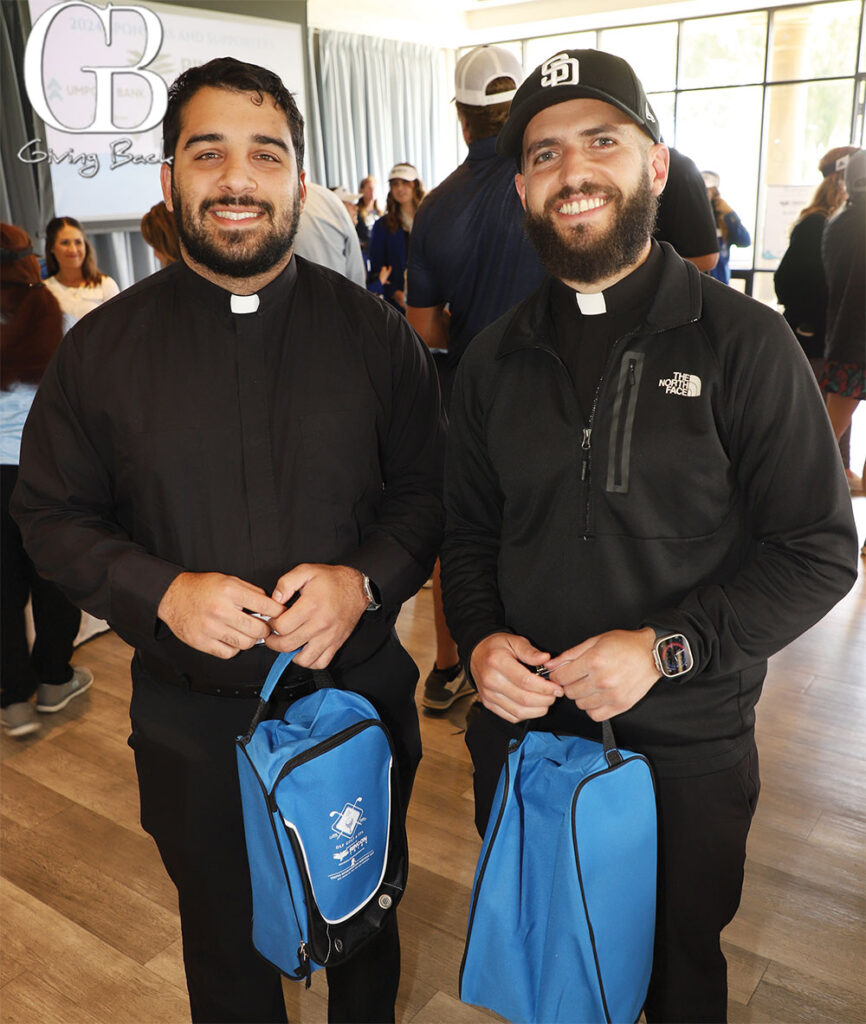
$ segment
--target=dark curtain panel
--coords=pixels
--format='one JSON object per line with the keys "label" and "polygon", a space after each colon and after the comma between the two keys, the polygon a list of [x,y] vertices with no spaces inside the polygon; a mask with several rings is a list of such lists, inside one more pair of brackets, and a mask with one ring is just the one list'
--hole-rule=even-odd
{"label": "dark curtain panel", "polygon": [[0,86],[3,98],[3,130],[0,136],[2,158],[0,184],[0,217],[4,222],[16,224],[26,230],[35,241],[42,235],[46,223],[54,215],[48,163],[28,164],[18,159],[18,151],[28,140],[45,138],[43,123],[33,111],[26,93],[23,80],[24,50],[30,27],[29,14],[25,0],[4,0],[0,5]]}

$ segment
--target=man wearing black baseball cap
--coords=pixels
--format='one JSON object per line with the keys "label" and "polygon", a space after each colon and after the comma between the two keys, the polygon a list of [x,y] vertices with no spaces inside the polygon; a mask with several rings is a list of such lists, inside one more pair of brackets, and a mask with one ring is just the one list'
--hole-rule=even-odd
{"label": "man wearing black baseball cap", "polygon": [[814,623],[847,592],[856,577],[857,544],[844,475],[811,369],[780,315],[708,277],[652,236],[656,205],[668,178],[668,151],[642,85],[627,62],[599,51],[567,49],[546,60],[518,89],[498,150],[517,159],[516,187],[526,209],[526,228],[550,276],[536,292],[477,336],[462,359],[453,391],[446,477],[447,523],[442,568],[446,617],[480,697],[466,731],[475,771],[476,823],[483,832],[509,741],[528,727],[600,738],[599,722],[613,718],[618,743],[651,759],[656,777],[660,836],[659,882],[655,958],[644,1012],[648,1021],[725,1021],[728,985],[719,936],[740,903],[747,834],[760,790],[753,721],[769,657]]}
{"label": "man wearing black baseball cap", "polygon": [[570,99],[583,98],[597,99],[611,104],[629,117],[657,144],[661,141],[660,126],[640,81],[629,64],[621,58],[599,50],[569,50],[551,57],[529,75],[513,99],[509,119],[499,136],[498,150],[503,155],[520,156],[524,131],[530,120],[543,109]]}
{"label": "man wearing black baseball cap", "polygon": [[[541,81],[554,84],[562,96],[597,98],[611,103],[636,121],[655,142],[662,141],[658,121],[639,81],[626,61],[600,51],[586,50],[581,52],[582,82],[574,82],[569,76],[568,55],[558,55],[545,64],[551,65],[547,70],[537,69],[538,88],[523,94],[521,118],[515,119],[499,152],[512,151],[519,146],[523,128],[540,107],[534,108],[533,104],[544,104],[549,95]],[[669,242],[680,255],[694,263],[702,271],[712,271],[719,259],[714,215],[706,196],[701,175],[693,161],[681,152],[669,147],[668,183],[659,199],[654,235],[658,240]]]}

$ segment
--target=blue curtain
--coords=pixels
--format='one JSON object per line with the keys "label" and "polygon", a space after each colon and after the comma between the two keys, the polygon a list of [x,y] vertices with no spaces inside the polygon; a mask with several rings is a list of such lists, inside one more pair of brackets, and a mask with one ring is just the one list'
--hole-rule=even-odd
{"label": "blue curtain", "polygon": [[310,152],[309,170],[314,179],[327,186],[343,185],[353,192],[368,172],[376,176],[382,192],[391,165],[406,159],[417,167],[426,188],[434,186],[458,164],[456,118],[452,102],[454,53],[441,48],[353,34],[312,29],[308,38],[314,94],[310,104],[307,144]]}

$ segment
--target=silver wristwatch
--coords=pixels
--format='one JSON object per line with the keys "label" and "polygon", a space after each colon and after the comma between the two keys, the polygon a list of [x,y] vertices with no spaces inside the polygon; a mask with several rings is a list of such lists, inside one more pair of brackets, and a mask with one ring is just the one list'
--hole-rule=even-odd
{"label": "silver wristwatch", "polygon": [[652,653],[656,668],[660,675],[667,678],[675,678],[685,674],[691,670],[694,664],[693,656],[687,638],[681,633],[662,635],[656,638]]}
{"label": "silver wristwatch", "polygon": [[364,612],[376,611],[381,607],[381,601],[378,589],[366,574],[362,572],[362,584],[364,592],[368,599],[368,604]]}

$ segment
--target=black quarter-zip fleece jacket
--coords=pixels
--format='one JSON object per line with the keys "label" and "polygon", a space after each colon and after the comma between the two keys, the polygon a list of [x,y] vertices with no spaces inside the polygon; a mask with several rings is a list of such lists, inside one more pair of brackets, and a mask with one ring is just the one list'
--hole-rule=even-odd
{"label": "black quarter-zip fleece jacket", "polygon": [[175,638],[157,619],[158,602],[179,571],[231,573],[271,593],[280,575],[302,562],[350,565],[368,574],[381,591],[382,609],[365,614],[331,665],[341,671],[363,663],[389,639],[400,606],[428,576],[440,543],[443,518],[441,492],[444,432],[435,367],[427,349],[397,312],[341,276],[295,256],[281,274],[260,291],[254,312],[233,312],[231,295],[178,262],[132,287],[76,323],[47,370],[24,431],[20,472],[13,505],[28,550],[41,574],[57,583],[74,602],[110,623],[157,671],[160,666],[212,688],[260,684],[276,654],[261,645],[225,661],[194,650]]}
{"label": "black quarter-zip fleece jacket", "polygon": [[[658,772],[670,775],[702,774],[735,764],[751,743],[756,707],[769,657],[817,621],[847,592],[856,577],[857,544],[849,495],[834,439],[810,367],[785,323],[775,312],[702,274],[663,243],[664,262],[655,296],[641,324],[615,342],[597,390],[591,415],[584,419],[569,374],[557,354],[549,298],[550,282],[479,335],[468,349],[457,377],[451,408],[446,475],[446,536],[442,556],[445,612],[466,664],[479,640],[497,631],[514,631],[554,655],[604,631],[652,626],[687,635],[696,661],[691,673],[674,681],[661,678],[638,704],[615,720],[618,742],[650,756]],[[597,736],[598,726],[564,698],[534,726]]]}

